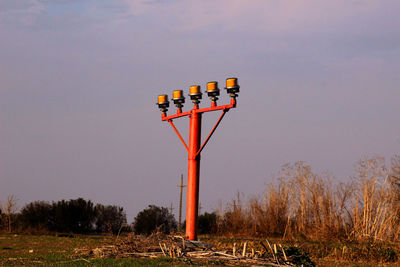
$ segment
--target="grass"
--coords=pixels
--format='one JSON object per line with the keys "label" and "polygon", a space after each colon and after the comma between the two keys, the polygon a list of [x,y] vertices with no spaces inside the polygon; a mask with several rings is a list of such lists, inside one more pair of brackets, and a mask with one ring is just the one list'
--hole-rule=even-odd
{"label": "grass", "polygon": [[[360,160],[356,166],[356,173],[348,183],[333,183],[335,179],[328,174],[317,174],[311,171],[311,167],[303,162],[298,162],[284,165],[276,181],[268,186],[264,194],[244,200],[239,193],[236,198],[226,205],[225,210],[220,209],[217,224],[217,232],[227,235],[268,236],[277,236],[289,239],[297,239],[302,236],[307,239],[320,240],[356,240],[362,242],[400,242],[400,179],[394,179],[395,167],[386,168],[384,159],[380,157]],[[396,166],[400,171],[400,159]]]}
{"label": "grass", "polygon": [[0,266],[36,266],[40,265],[47,266],[169,266],[173,263],[174,266],[188,266],[183,263],[168,258],[148,259],[142,259],[124,258],[118,259],[104,258],[92,258],[77,256],[74,249],[90,248],[94,248],[113,243],[116,237],[100,236],[85,236],[63,237],[44,235],[24,235],[2,234],[0,237]]}
{"label": "grass", "polygon": [[55,264],[58,262],[73,260],[74,249],[81,247],[93,248],[103,243],[109,241],[104,237],[88,237],[78,236],[73,238],[69,237],[46,236],[42,235],[41,236],[19,235],[0,235],[0,263],[11,265],[33,265],[42,263],[49,264]]}
{"label": "grass", "polygon": [[[90,249],[114,243],[116,237],[104,236],[85,236],[63,237],[44,235],[22,235],[2,234],[0,237],[0,266],[104,266],[189,266],[189,264],[179,260],[175,260],[168,258],[146,259],[130,258],[93,258],[76,254],[74,249]],[[391,244],[390,243],[344,242],[312,241],[307,240],[299,241],[290,241],[272,238],[268,240],[272,243],[281,244],[286,248],[291,247],[296,247],[309,254],[312,260],[316,262],[319,266],[398,266],[398,256],[399,245],[395,243]],[[236,243],[239,248],[246,240],[251,246],[258,249],[263,249],[259,245],[260,239],[229,238],[225,237],[207,236],[201,236],[202,241],[214,244],[214,247],[232,247],[232,243]],[[207,265],[220,265],[220,262],[208,262]]]}

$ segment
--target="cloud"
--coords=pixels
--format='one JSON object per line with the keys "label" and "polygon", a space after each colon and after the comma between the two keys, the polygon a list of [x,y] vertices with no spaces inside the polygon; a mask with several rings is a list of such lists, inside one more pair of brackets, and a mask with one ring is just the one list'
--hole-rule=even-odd
{"label": "cloud", "polygon": [[[347,0],[329,1],[309,0],[289,1],[263,0],[243,1],[239,0],[205,1],[166,1],[124,0],[129,9],[128,13],[135,16],[152,16],[161,23],[168,20],[170,26],[179,31],[193,31],[201,29],[213,30],[222,28],[229,31],[245,31],[267,33],[279,33],[299,31],[304,32],[311,32],[323,28],[328,31],[335,31],[339,27],[342,31],[344,26],[351,29],[358,18],[382,18],[382,13],[394,11],[387,10],[389,6],[396,6],[400,7],[400,3],[393,1],[351,1]],[[391,16],[399,22],[398,16]],[[369,23],[377,22],[373,19]]]}
{"label": "cloud", "polygon": [[15,23],[25,25],[33,25],[39,15],[42,14],[45,9],[45,4],[38,0],[24,0],[20,1],[6,0],[0,3],[0,12],[1,16],[0,21],[3,23]]}

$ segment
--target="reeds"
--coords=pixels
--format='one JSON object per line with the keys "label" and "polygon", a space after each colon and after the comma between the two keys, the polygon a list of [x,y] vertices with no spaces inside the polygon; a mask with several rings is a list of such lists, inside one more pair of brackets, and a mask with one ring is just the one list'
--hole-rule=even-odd
{"label": "reeds", "polygon": [[385,167],[383,158],[379,157],[364,159],[357,163],[356,173],[351,182],[345,183],[332,183],[333,178],[327,174],[319,175],[312,172],[311,167],[302,162],[284,165],[276,183],[271,183],[262,196],[252,197],[244,204],[239,194],[226,208],[218,224],[220,233],[238,234],[254,236],[276,236],[288,238],[335,239],[378,240],[399,240],[400,235],[400,187],[393,178],[395,171],[400,168],[396,163],[400,162],[392,159],[392,166],[390,171]]}
{"label": "reeds", "polygon": [[354,183],[354,192],[351,204],[352,208],[352,230],[351,235],[356,239],[389,240],[398,240],[399,236],[399,224],[400,206],[398,201],[399,193],[397,185],[391,182],[389,178],[390,174],[384,164],[384,159],[380,157],[362,160],[357,164],[357,172]]}

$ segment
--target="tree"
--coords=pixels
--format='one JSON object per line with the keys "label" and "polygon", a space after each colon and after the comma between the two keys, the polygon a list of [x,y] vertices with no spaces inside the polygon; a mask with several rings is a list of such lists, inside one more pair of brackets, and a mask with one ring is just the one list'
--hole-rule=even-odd
{"label": "tree", "polygon": [[106,232],[116,234],[122,229],[123,225],[127,222],[126,218],[126,214],[122,207],[116,206],[111,205],[105,206],[101,204],[97,204],[95,207],[96,213],[96,219],[95,224],[97,232],[106,233]]}
{"label": "tree", "polygon": [[1,205],[1,209],[4,214],[2,217],[4,225],[7,225],[8,231],[10,234],[12,230],[12,216],[15,211],[16,211],[17,205],[17,199],[14,195],[10,195],[9,197],[8,195],[6,202]]}
{"label": "tree", "polygon": [[50,225],[50,230],[62,232],[83,233],[88,233],[93,231],[93,227],[96,216],[96,212],[93,203],[89,200],[85,201],[82,197],[74,200],[72,199],[68,201],[62,200],[52,204],[52,209],[51,213],[52,215]]}
{"label": "tree", "polygon": [[122,207],[116,206],[97,204],[95,207],[91,201],[78,198],[79,199],[63,200],[51,203],[43,201],[36,201],[25,205],[21,211],[20,221],[25,229],[40,230],[75,233],[89,233],[95,231],[103,233],[107,232],[117,233],[120,231],[130,231],[129,227],[122,227],[126,225],[126,214]]}
{"label": "tree", "polygon": [[155,206],[156,205],[149,205],[149,207],[143,210],[135,217],[133,225],[133,229],[136,234],[143,234],[148,235],[156,231],[159,231],[167,234],[171,232],[176,230],[177,226],[176,220],[173,215],[169,212],[168,208]]}
{"label": "tree", "polygon": [[52,206],[49,202],[43,201],[34,201],[24,206],[21,211],[21,220],[23,228],[35,228],[38,230],[49,230],[50,228],[51,216]]}

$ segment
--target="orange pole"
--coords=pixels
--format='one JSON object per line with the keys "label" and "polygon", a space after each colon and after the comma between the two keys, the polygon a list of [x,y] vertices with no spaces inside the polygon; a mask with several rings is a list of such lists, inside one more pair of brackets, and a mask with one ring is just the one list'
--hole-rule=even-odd
{"label": "orange pole", "polygon": [[[200,162],[200,155],[196,153],[199,151],[201,143],[201,122],[202,114],[200,113],[192,112],[190,116],[189,140],[188,167],[187,199],[186,231],[186,238],[189,240],[197,240],[197,226],[198,210],[199,188]],[[194,112],[196,109],[196,105],[195,107]]]}
{"label": "orange pole", "polygon": [[[190,87],[190,96],[194,105],[192,110],[183,112],[182,109],[183,99],[182,90],[174,90],[173,97],[174,102],[177,107],[177,113],[172,115],[167,116],[167,111],[169,106],[168,95],[158,95],[158,106],[162,112],[161,117],[161,121],[168,121],[171,125],[188,152],[188,173],[187,196],[186,232],[187,240],[197,240],[197,228],[199,195],[200,157],[201,152],[206,145],[221,121],[227,111],[232,108],[236,108],[236,98],[239,91],[239,86],[237,83],[237,78],[228,78],[226,81],[226,89],[231,98],[230,104],[218,106],[216,102],[218,94],[208,94],[212,101],[210,107],[203,108],[199,108],[199,104],[201,97],[200,86],[196,85]],[[203,145],[201,145],[201,125],[202,113],[216,111],[222,109],[222,114],[206,139]],[[189,135],[189,144],[187,145],[171,120],[179,118],[189,116],[190,120]],[[208,91],[216,91],[217,87],[217,82],[212,82],[207,85]]]}

